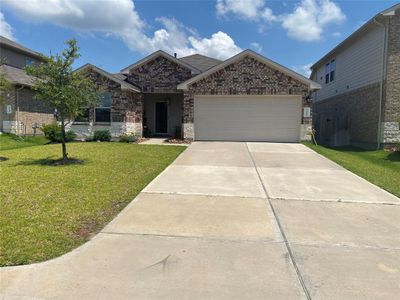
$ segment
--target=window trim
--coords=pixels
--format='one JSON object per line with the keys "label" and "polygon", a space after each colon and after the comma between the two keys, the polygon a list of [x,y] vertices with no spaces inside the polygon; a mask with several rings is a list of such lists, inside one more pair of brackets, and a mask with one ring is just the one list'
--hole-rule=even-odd
{"label": "window trim", "polygon": [[[325,85],[328,85],[336,81],[336,58],[332,58],[325,64],[324,73],[325,74],[324,79]],[[333,65],[333,69],[332,67]],[[333,76],[332,75],[333,72]],[[331,78],[333,77],[333,79]]]}

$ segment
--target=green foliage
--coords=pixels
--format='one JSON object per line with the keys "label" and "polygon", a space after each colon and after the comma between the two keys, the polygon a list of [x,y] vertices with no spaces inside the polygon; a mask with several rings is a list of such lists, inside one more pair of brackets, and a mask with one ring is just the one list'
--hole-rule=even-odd
{"label": "green foliage", "polygon": [[37,78],[32,88],[35,92],[36,99],[44,101],[49,106],[57,111],[57,118],[61,124],[62,152],[64,161],[67,159],[67,155],[65,143],[65,126],[72,120],[81,115],[83,110],[94,105],[97,101],[94,83],[80,72],[74,72],[72,67],[75,60],[80,57],[79,48],[75,39],[71,39],[66,42],[67,48],[60,54],[48,56],[43,56],[44,63],[37,65],[31,65],[24,68],[28,74]]}
{"label": "green foliage", "polygon": [[400,143],[397,143],[395,146],[396,152],[400,152]]}
{"label": "green foliage", "polygon": [[[41,128],[46,138],[50,141],[54,143],[61,143],[62,141],[62,137],[61,126],[55,123],[52,124],[44,125]],[[65,132],[65,142],[69,142],[74,140],[76,138],[76,134],[72,130]]]}
{"label": "green foliage", "polygon": [[[12,85],[11,84],[6,78],[4,73],[0,70],[0,105],[5,103],[6,101],[6,92],[10,90]],[[0,61],[0,67],[5,63],[2,61]]]}
{"label": "green foliage", "polygon": [[93,139],[96,141],[111,141],[111,135],[110,131],[105,129],[106,130],[95,130],[93,135]]}
{"label": "green foliage", "polygon": [[128,134],[123,134],[119,136],[119,142],[128,143],[132,143],[136,142],[136,137],[134,135]]}
{"label": "green foliage", "polygon": [[176,126],[175,129],[174,134],[174,138],[178,139],[182,139],[182,127],[180,126]]}

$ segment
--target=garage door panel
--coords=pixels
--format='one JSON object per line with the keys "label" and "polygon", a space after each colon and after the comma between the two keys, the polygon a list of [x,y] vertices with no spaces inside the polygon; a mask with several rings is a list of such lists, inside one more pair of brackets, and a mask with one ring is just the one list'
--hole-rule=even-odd
{"label": "garage door panel", "polygon": [[215,97],[195,97],[194,109],[195,139],[200,140],[262,141],[287,142],[299,142],[300,128],[301,102],[301,97],[277,97],[267,96],[261,97],[257,96],[239,97],[213,96]]}

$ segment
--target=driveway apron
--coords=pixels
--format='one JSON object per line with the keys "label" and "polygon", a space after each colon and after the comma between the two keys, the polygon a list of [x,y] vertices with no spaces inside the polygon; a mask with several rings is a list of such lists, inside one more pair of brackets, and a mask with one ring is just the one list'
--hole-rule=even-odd
{"label": "driveway apron", "polygon": [[26,266],[2,268],[0,272],[0,298],[9,299],[253,299],[398,299],[400,286],[400,199],[369,183],[300,144],[205,142],[195,142],[171,165],[147,186],[119,215],[88,243],[65,255],[47,262]]}

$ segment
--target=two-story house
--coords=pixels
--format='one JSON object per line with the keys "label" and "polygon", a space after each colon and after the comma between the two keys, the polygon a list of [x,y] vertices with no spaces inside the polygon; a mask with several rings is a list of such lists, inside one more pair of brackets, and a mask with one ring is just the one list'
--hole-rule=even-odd
{"label": "two-story house", "polygon": [[5,92],[5,103],[0,103],[0,132],[11,133],[21,135],[34,133],[40,126],[53,122],[54,120],[53,112],[42,102],[34,98],[34,93],[31,88],[33,83],[33,78],[24,72],[24,67],[31,64],[38,63],[42,61],[40,54],[19,44],[4,37],[0,36],[0,57],[2,64],[0,67],[0,71],[11,84],[11,88]]}
{"label": "two-story house", "polygon": [[333,146],[356,145],[365,148],[378,148],[388,146],[400,142],[400,131],[399,127],[400,117],[400,3],[379,13],[367,22],[312,66],[311,79],[323,87],[314,93],[313,121],[317,139],[320,143]]}

